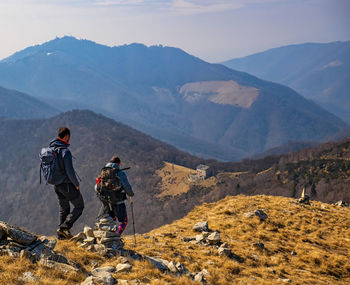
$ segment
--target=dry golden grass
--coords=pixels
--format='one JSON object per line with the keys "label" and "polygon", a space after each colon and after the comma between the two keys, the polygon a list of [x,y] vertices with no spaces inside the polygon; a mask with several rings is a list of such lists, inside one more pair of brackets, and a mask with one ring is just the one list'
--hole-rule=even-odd
{"label": "dry golden grass", "polygon": [[173,164],[164,161],[164,167],[156,172],[162,180],[161,192],[158,197],[170,196],[174,196],[180,194],[185,193],[190,190],[190,182],[188,178],[190,174],[195,174],[196,170],[185,167],[179,165]]}
{"label": "dry golden grass", "polygon": [[[168,260],[179,261],[192,272],[198,272],[205,268],[209,271],[208,284],[284,284],[277,279],[290,279],[293,284],[350,284],[350,209],[337,207],[312,201],[310,206],[300,206],[288,198],[265,196],[236,196],[226,198],[216,203],[199,205],[184,218],[142,235],[137,235],[137,245],[134,249],[133,236],[124,236],[125,247],[144,255],[157,256]],[[41,277],[41,284],[76,284],[86,279],[84,273],[75,273],[67,275],[38,265],[31,265],[29,261],[0,256],[0,284],[21,284],[15,281],[24,271],[31,271]],[[210,229],[220,231],[222,241],[227,243],[232,252],[244,258],[243,264],[218,255],[215,248],[183,242],[181,238],[196,236],[192,227],[197,221],[208,220]],[[197,284],[187,277],[178,277],[172,274],[159,272],[148,261],[131,261],[133,268],[130,273],[113,274],[115,278],[128,280],[137,279],[148,284]],[[76,246],[70,242],[59,241],[55,249],[82,265],[85,272],[92,271],[91,262],[96,261],[102,266],[118,264],[119,258],[105,259]],[[254,211],[262,208],[269,217],[265,222],[260,222],[257,217],[248,217],[245,213]],[[266,249],[262,250],[252,246],[256,242],[263,242]],[[297,255],[291,255],[294,250]]]}

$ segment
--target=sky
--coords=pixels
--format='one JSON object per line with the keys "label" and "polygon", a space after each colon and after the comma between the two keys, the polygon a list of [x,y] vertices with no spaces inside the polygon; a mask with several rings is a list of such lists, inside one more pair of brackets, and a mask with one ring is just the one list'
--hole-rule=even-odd
{"label": "sky", "polygon": [[178,47],[191,54],[210,62],[218,62],[247,55],[280,46],[308,42],[350,41],[350,0],[187,0],[0,0],[0,59],[7,57],[15,52],[36,44],[40,44],[58,37],[69,35],[81,39],[86,39],[110,46],[128,44],[136,42],[148,45],[160,45]]}

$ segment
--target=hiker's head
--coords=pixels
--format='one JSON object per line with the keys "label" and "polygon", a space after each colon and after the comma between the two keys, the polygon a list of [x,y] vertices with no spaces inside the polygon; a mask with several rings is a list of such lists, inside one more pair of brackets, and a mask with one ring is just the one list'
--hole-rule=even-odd
{"label": "hiker's head", "polygon": [[58,132],[58,138],[59,138],[67,142],[69,142],[70,138],[70,129],[66,127],[60,127],[59,131]]}
{"label": "hiker's head", "polygon": [[119,157],[117,156],[113,156],[110,160],[111,163],[116,163],[119,167],[121,162]]}

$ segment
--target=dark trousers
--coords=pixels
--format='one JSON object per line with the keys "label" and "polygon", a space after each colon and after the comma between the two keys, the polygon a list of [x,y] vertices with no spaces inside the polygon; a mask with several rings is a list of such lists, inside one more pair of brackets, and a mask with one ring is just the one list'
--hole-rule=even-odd
{"label": "dark trousers", "polygon": [[108,214],[110,216],[115,220],[117,218],[120,223],[118,228],[117,233],[121,235],[125,229],[128,223],[126,206],[125,203],[113,204],[103,203],[98,216],[100,216],[104,214]]}
{"label": "dark trousers", "polygon": [[[66,228],[70,229],[73,225],[76,220],[80,217],[83,211],[84,207],[84,203],[83,198],[79,190],[77,190],[73,184],[69,183],[62,183],[64,184],[55,185],[55,191],[57,195],[59,202],[59,227],[62,229]],[[71,213],[70,211],[70,202],[74,207]]]}
{"label": "dark trousers", "polygon": [[126,219],[127,219],[127,212],[125,203],[116,204],[112,204],[102,203],[101,209],[100,210],[98,216],[100,216],[104,214],[108,214],[109,216],[113,218],[117,218],[120,223]]}

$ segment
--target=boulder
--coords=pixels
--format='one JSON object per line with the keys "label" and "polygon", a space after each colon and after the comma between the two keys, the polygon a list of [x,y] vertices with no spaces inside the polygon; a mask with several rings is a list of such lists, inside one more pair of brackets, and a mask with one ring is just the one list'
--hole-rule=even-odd
{"label": "boulder", "polygon": [[268,217],[267,215],[263,210],[259,209],[254,212],[254,213],[260,220],[261,221],[265,221]]}
{"label": "boulder", "polygon": [[161,271],[166,271],[168,270],[168,266],[169,262],[163,259],[155,257],[151,257],[145,256],[146,259],[150,262],[158,269]]}
{"label": "boulder", "polygon": [[36,282],[35,283],[39,282],[39,277],[38,277],[31,272],[24,272],[18,279],[18,280],[23,282],[26,283],[32,282],[32,283]]}
{"label": "boulder", "polygon": [[132,267],[133,266],[128,263],[123,263],[125,264],[118,264],[116,267],[116,272],[118,273],[123,272],[127,272],[131,271]]}
{"label": "boulder", "polygon": [[18,227],[13,226],[1,221],[0,222],[0,230],[1,232],[5,232],[7,237],[11,238],[12,240],[17,242],[23,245],[29,245],[33,243],[37,238],[37,236],[22,229]]}
{"label": "boulder", "polygon": [[204,222],[200,222],[196,223],[193,227],[193,230],[200,232],[206,231],[208,232],[209,230],[208,225],[208,221],[202,221]]}

